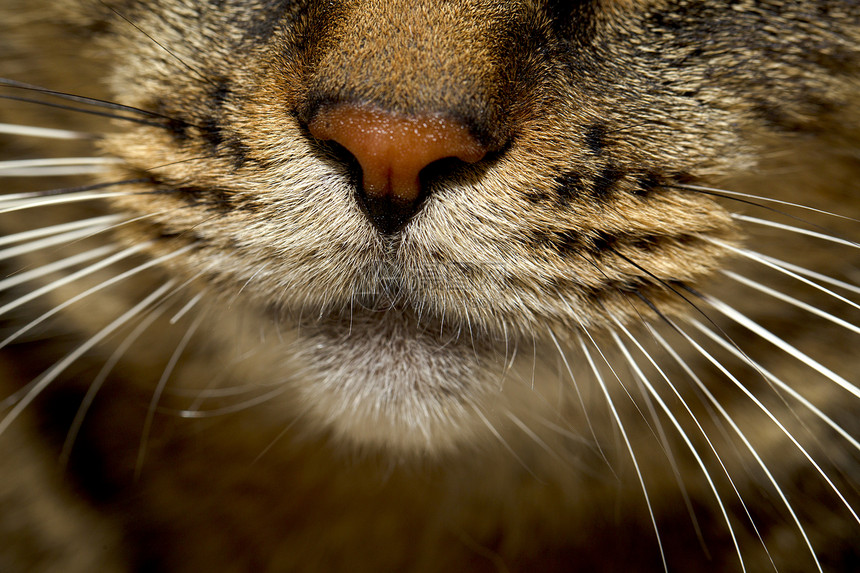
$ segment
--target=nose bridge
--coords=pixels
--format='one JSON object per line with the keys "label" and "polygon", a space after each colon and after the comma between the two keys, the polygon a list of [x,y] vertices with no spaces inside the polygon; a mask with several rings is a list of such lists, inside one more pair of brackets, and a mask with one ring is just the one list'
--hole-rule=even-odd
{"label": "nose bridge", "polygon": [[498,18],[499,4],[478,0],[348,0],[338,5],[337,17],[320,23],[326,27],[325,38],[309,59],[306,100],[299,104],[297,117],[316,141],[334,140],[339,159],[348,158],[350,166],[361,168],[355,194],[372,224],[384,235],[396,233],[411,221],[442,178],[455,176],[465,163],[474,163],[505,147],[511,137],[504,110],[511,71],[505,62],[513,47],[503,42],[506,31],[503,18]]}
{"label": "nose bridge", "polygon": [[493,20],[481,14],[479,9],[465,10],[459,1],[456,12],[450,2],[411,0],[356,0],[335,25],[310,78],[307,107],[311,109],[333,103],[361,103],[404,114],[440,113],[458,118],[475,129],[479,138],[492,139],[489,126],[501,125],[502,112],[499,108],[500,74],[498,68],[499,57],[491,52]]}

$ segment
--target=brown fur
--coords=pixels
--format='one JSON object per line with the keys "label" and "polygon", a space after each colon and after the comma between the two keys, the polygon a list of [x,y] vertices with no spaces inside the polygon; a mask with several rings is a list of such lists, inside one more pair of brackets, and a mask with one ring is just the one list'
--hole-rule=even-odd
{"label": "brown fur", "polygon": [[[5,349],[3,387],[10,396],[164,284],[164,295],[73,363],[0,436],[1,449],[22,460],[0,473],[0,504],[19,514],[26,534],[45,521],[43,544],[25,544],[7,519],[0,523],[0,568],[16,572],[75,559],[107,570],[324,571],[661,571],[662,562],[638,475],[642,474],[670,570],[730,570],[740,564],[718,501],[682,438],[620,351],[614,335],[623,340],[703,458],[727,508],[748,570],[810,571],[815,566],[797,527],[755,458],[644,324],[656,326],[749,438],[785,492],[827,571],[848,571],[858,564],[858,523],[805,457],[750,399],[667,323],[691,317],[720,333],[759,366],[752,368],[711,342],[704,345],[801,441],[857,512],[858,452],[819,418],[770,385],[761,370],[774,373],[857,438],[858,399],[719,313],[699,293],[727,302],[850,381],[857,381],[856,334],[731,281],[718,270],[728,268],[778,288],[856,324],[857,312],[736,253],[741,244],[856,284],[856,250],[733,220],[734,212],[768,216],[702,186],[766,196],[857,217],[860,51],[860,7],[843,1],[735,2],[667,0],[616,2],[340,0],[44,2],[45,7],[4,0],[1,76],[145,109],[142,123],[103,120],[10,101],[0,111],[2,120],[103,133],[97,152],[123,160],[99,177],[118,197],[0,215],[8,233],[110,212],[124,219],[110,231],[14,259],[9,274],[103,245],[140,249],[131,257],[26,305],[10,318],[2,337],[56,306],[138,264],[159,263],[64,310]],[[422,207],[399,233],[384,236],[373,226],[356,197],[356,167],[338,148],[312,139],[306,127],[317,108],[345,101],[401,113],[438,113],[461,120],[491,153],[475,165],[448,164],[426,174]],[[88,414],[61,481],[44,458],[59,451],[82,399],[131,334]],[[21,138],[2,149],[8,157],[88,154]],[[792,210],[835,237],[856,238],[856,221]],[[672,380],[721,456],[720,462],[662,376]],[[655,357],[658,371],[627,337],[624,327]],[[624,426],[620,431],[601,385],[605,384]],[[36,95],[4,87],[5,95]]]}

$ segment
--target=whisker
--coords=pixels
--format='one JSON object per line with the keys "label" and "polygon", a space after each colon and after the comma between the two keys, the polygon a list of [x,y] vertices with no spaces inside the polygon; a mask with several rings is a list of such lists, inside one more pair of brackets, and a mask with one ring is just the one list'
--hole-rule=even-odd
{"label": "whisker", "polygon": [[202,291],[198,293],[172,317],[170,318],[169,323],[172,325],[179,321],[184,315],[188,312],[202,299],[206,292],[207,291]]}
{"label": "whisker", "polygon": [[97,394],[106,381],[108,376],[122,357],[144,332],[162,315],[165,310],[164,306],[160,305],[151,311],[117,347],[105,363],[90,385],[76,412],[75,416],[69,428],[60,453],[59,460],[62,467],[66,467],[70,458],[72,449],[88,412]]}
{"label": "whisker", "polygon": [[134,471],[135,479],[139,479],[141,474],[146,450],[158,402],[162,395],[165,387],[181,357],[204,318],[205,314],[199,314],[188,328],[172,354],[159,380],[153,393],[144,423]]}
{"label": "whisker", "polygon": [[114,263],[127,258],[144,249],[150,245],[149,242],[129,247],[95,264],[80,270],[30,292],[0,307],[0,316],[44,294]]}
{"label": "whisker", "polygon": [[0,261],[9,259],[14,257],[59,245],[64,245],[78,239],[90,236],[95,232],[106,229],[106,226],[87,227],[36,240],[30,241],[20,245],[0,250]]}
{"label": "whisker", "polygon": [[[156,266],[165,261],[181,255],[194,247],[192,244],[157,258],[148,261],[100,283],[78,294],[63,301],[17,330],[0,343],[0,348],[3,348],[20,336],[69,306],[95,293],[145,270]],[[129,256],[150,244],[144,243],[121,252],[108,259],[79,271],[80,276],[69,275],[62,280],[64,284],[93,272]],[[18,302],[39,292],[35,291],[8,304],[19,303],[15,306],[22,304]],[[44,293],[58,287],[54,286],[60,281],[46,285]],[[6,311],[4,306],[0,311],[0,316]]]}
{"label": "whisker", "polygon": [[[738,197],[777,204],[796,208],[829,216],[856,222],[860,222],[860,220],[847,216],[812,207],[805,205],[767,197],[715,188],[686,184],[671,184],[666,186],[677,188],[685,189],[728,198]],[[754,202],[750,204],[760,207],[765,207]]]}
{"label": "whisker", "polygon": [[573,442],[588,446],[593,446],[594,442],[573,431],[569,428],[563,427],[545,418],[541,417],[537,421],[554,432]]}
{"label": "whisker", "polygon": [[98,0],[102,5],[138,31],[178,62],[189,71],[200,79],[209,84],[218,87],[213,81],[201,72],[190,65],[156,39],[141,28],[127,17],[111,6],[107,4],[102,0]]}
{"label": "whisker", "polygon": [[[651,423],[635,398],[628,388],[622,381],[620,377],[611,365],[607,363],[607,365],[611,370],[613,375],[618,381],[621,388],[629,399],[631,403],[642,419],[648,427],[655,438],[659,439],[658,432]],[[580,322],[580,326],[584,328],[584,324]],[[605,356],[603,361],[606,361]]]}
{"label": "whisker", "polygon": [[771,288],[763,284],[728,270],[723,270],[721,273],[727,276],[758,291],[769,295],[785,302],[791,305],[821,317],[839,326],[856,333],[860,335],[860,326],[856,326],[834,315],[781,292]]}
{"label": "whisker", "polygon": [[[713,443],[696,418],[691,412],[694,421],[700,430],[722,468],[744,511],[753,529],[772,565],[776,568],[770,553],[753,517],[722,458],[718,453]],[[651,334],[680,366],[700,390],[704,384],[699,377],[664,338],[649,324],[645,324]],[[688,405],[680,396],[674,384],[669,383],[669,387],[681,401],[685,408],[689,409]],[[661,318],[676,330],[678,329],[661,313]],[[709,396],[709,401],[713,403],[716,397]],[[726,344],[732,346],[728,342],[722,341]],[[714,417],[714,422],[719,421]]]}
{"label": "whisker", "polygon": [[555,459],[563,463],[567,462],[530,428],[519,418],[510,411],[506,411],[505,413],[508,418],[516,425],[531,439]]}
{"label": "whisker", "polygon": [[84,227],[97,227],[106,226],[122,219],[121,215],[108,215],[78,220],[66,223],[43,227],[0,237],[0,246],[56,234]]}
{"label": "whisker", "polygon": [[250,465],[255,465],[266,456],[271,449],[299,422],[307,411],[307,409],[296,414],[293,418],[269,443],[266,447],[262,449],[258,455],[252,461]]}
{"label": "whisker", "polygon": [[115,113],[106,112],[63,104],[45,101],[38,99],[25,97],[0,94],[0,99],[33,104],[58,109],[119,120],[165,129],[169,126],[163,122],[142,119],[137,117],[133,117]]}
{"label": "whisker", "polygon": [[179,165],[192,162],[204,160],[207,158],[204,154],[200,156],[196,156],[190,157],[183,159],[161,164],[151,167],[143,169],[142,171],[151,172],[168,167]]}
{"label": "whisker", "polygon": [[[519,350],[519,342],[517,339],[511,349],[508,333],[507,321],[503,321],[503,337],[505,342],[504,361],[504,367],[499,382],[499,391],[502,391],[505,383],[514,366]],[[535,387],[532,384],[532,389]]]}
{"label": "whisker", "polygon": [[[78,228],[89,224],[82,237],[72,237],[73,240],[85,239],[136,221],[157,215],[162,213],[153,213],[130,219],[124,219],[118,215],[110,215],[56,225],[19,233],[0,238],[0,245],[12,242],[18,242],[27,238],[38,237],[58,232],[62,230]],[[117,246],[105,245],[105,246],[64,258],[28,271],[19,270],[0,282],[0,291],[7,289],[22,283],[94,258],[96,253],[106,254],[117,249]],[[0,252],[0,260],[37,249],[32,248],[38,242],[34,242],[18,247],[22,251],[16,252],[11,248]],[[49,244],[40,244],[38,248],[52,246]]]}
{"label": "whisker", "polygon": [[800,275],[808,277],[849,291],[860,295],[860,289],[857,285],[836,279],[828,276],[770,256],[759,253],[758,256],[767,261],[783,269],[791,271]]}
{"label": "whisker", "polygon": [[731,213],[730,215],[733,219],[787,231],[812,237],[856,248],[860,248],[860,244],[834,236],[790,225],[737,213]]}
{"label": "whisker", "polygon": [[165,119],[174,122],[181,122],[181,120],[155,112],[115,102],[53,90],[46,88],[6,78],[0,78],[0,86],[36,92],[40,94],[103,108],[129,112],[149,117]]}
{"label": "whisker", "polygon": [[[148,182],[148,179],[142,178],[131,179],[71,187],[51,189],[40,191],[0,195],[0,203],[5,203],[17,201],[22,202],[26,200],[33,199],[56,198],[56,197],[108,188],[115,186],[130,185]],[[39,206],[37,201],[34,206]]]}
{"label": "whisker", "polygon": [[176,282],[171,280],[164,284],[102,329],[61,360],[57,362],[38,378],[38,382],[18,401],[10,411],[0,422],[0,436],[31,402],[67,368],[78,359],[121,326],[139,314],[148,306],[160,297]]}
{"label": "whisker", "polygon": [[[820,573],[824,572],[806,531],[786,495],[767,466],[746,436],[719,402],[700,380],[695,379],[699,385],[700,390],[704,393],[743,442],[773,486],[796,525]],[[678,327],[670,320],[666,319],[671,326],[691,344],[696,350],[700,354],[721,372],[768,416],[798,448],[802,452],[806,452],[777,419],[728,369],[701,346],[687,333]]]}
{"label": "whisker", "polygon": [[[200,398],[196,403],[198,405],[207,400],[245,395],[265,389],[276,385],[276,383],[271,382],[264,384],[257,383],[215,387],[208,387],[203,390],[195,388],[176,388],[169,390],[170,394],[175,396]],[[193,413],[197,409],[193,407],[186,408]],[[245,354],[253,355],[255,352],[251,351]],[[238,358],[234,363],[241,362]],[[166,411],[166,408],[160,408]]]}
{"label": "whisker", "polygon": [[[581,334],[577,334],[581,348],[590,366],[603,393],[617,426],[620,431],[633,464],[644,496],[651,521],[656,537],[664,571],[668,573],[668,568],[662,541],[654,512],[643,476],[629,438],[606,385],[595,363],[582,338]],[[621,382],[616,373],[588,330],[583,325],[583,330],[616,378]]]}
{"label": "whisker", "polygon": [[18,273],[0,281],[0,292],[21,284],[76,265],[105,255],[116,250],[116,246],[106,245],[68,257],[62,259],[46,265],[41,266],[25,272]]}
{"label": "whisker", "polygon": [[227,303],[228,307],[232,306],[239,298],[241,294],[250,283],[259,275],[264,272],[269,265],[269,263],[263,263],[242,285],[236,293],[230,299]]}
{"label": "whisker", "polygon": [[108,198],[126,196],[132,194],[131,192],[106,192],[104,193],[93,193],[73,194],[65,195],[61,197],[53,197],[37,201],[28,201],[16,204],[0,209],[0,214],[54,205],[83,202]]}
{"label": "whisker", "polygon": [[534,478],[540,482],[543,483],[542,481],[525,462],[508,443],[486,416],[484,415],[476,405],[472,405],[473,410],[490,431],[502,445],[526,471]]}
{"label": "whisker", "polygon": [[[736,535],[723,501],[704,462],[677,418],[642,371],[626,346],[614,330],[610,334],[638,378],[642,381],[649,393],[666,415],[689,450],[694,457],[714,496],[732,539],[742,570],[747,571]],[[716,451],[697,419],[666,375],[653,358],[632,335],[629,331],[614,315],[613,320],[616,324],[655,368],[672,389],[696,424],[716,455]],[[694,513],[691,513],[698,535],[701,540],[701,533]],[[684,495],[689,511],[693,511],[688,496]]]}
{"label": "whisker", "polygon": [[[645,402],[650,417],[653,421],[653,426],[658,430],[654,434],[659,446],[662,450],[671,470],[673,476],[683,500],[684,506],[691,521],[697,539],[704,553],[710,558],[710,553],[705,540],[683,476],[676,460],[676,456],[662,422],[645,385],[642,380],[644,376],[636,363],[630,363],[632,356],[623,356],[628,362],[628,367],[636,385]],[[613,332],[613,338],[617,338],[617,334]]]}
{"label": "whisker", "polygon": [[67,140],[93,140],[100,139],[100,135],[83,132],[68,130],[16,124],[0,123],[0,134],[7,134],[19,136]]}
{"label": "whisker", "polygon": [[555,346],[571,380],[574,389],[582,409],[583,415],[589,430],[593,438],[600,455],[607,465],[611,468],[611,464],[601,446],[593,425],[590,418],[587,407],[569,362],[554,332],[548,328],[548,333]]}
{"label": "whisker", "polygon": [[[218,375],[210,377],[209,381],[203,389],[190,389],[186,390],[179,388],[172,390],[172,394],[180,396],[190,396],[194,398],[191,404],[175,414],[186,418],[209,417],[210,413],[214,416],[241,411],[246,408],[262,403],[284,391],[287,387],[283,384],[273,383],[262,384],[258,383],[226,387],[217,385],[228,376],[225,370],[221,370]],[[266,389],[270,386],[280,386],[274,392],[270,391],[260,396],[219,409],[201,410],[203,403],[211,399],[246,395]],[[231,360],[231,365],[239,364],[256,354],[256,349],[250,349]]]}
{"label": "whisker", "polygon": [[[658,282],[666,289],[676,295],[700,315],[708,321],[713,322],[707,313],[681,292],[681,291],[666,280],[661,278],[629,258],[619,253],[617,256],[630,264],[640,271],[644,273],[654,280]],[[637,291],[636,295],[655,312],[659,312],[654,304]],[[684,284],[680,283],[681,288],[693,294],[697,294],[691,288]]]}
{"label": "whisker", "polygon": [[[221,416],[236,413],[267,402],[273,398],[287,391],[290,387],[284,384],[259,396],[247,400],[240,403],[220,408],[205,410],[190,408],[182,410],[170,410],[164,409],[163,411],[171,412],[183,418],[194,419],[200,419]],[[244,393],[249,392],[253,390],[246,390]]]}
{"label": "whisker", "polygon": [[833,297],[859,310],[860,310],[860,305],[826,288],[811,280],[805,278],[794,272],[782,266],[781,260],[769,257],[748,249],[744,249],[735,247],[717,239],[709,238],[704,238],[709,242],[725,248],[740,255],[760,263],[781,273],[791,277]]}
{"label": "whisker", "polygon": [[705,296],[704,300],[719,312],[755,333],[788,354],[848,391],[856,397],[860,397],[860,389],[856,386],[782,339],[736,310],[732,307],[711,296]]}
{"label": "whisker", "polygon": [[28,177],[51,176],[63,176],[84,174],[101,173],[107,171],[106,166],[124,163],[121,159],[110,157],[69,157],[61,158],[18,160],[0,161],[0,177]]}
{"label": "whisker", "polygon": [[740,352],[720,336],[698,321],[688,318],[687,322],[718,344],[755,369],[769,381],[798,401],[820,419],[838,433],[856,449],[860,452],[860,442],[817,407],[794,389],[748,356]]}

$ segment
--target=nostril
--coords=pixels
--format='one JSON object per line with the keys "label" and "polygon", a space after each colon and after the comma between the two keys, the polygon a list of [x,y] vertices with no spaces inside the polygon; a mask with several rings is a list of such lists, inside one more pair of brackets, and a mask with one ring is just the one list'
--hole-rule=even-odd
{"label": "nostril", "polygon": [[341,104],[324,108],[314,114],[308,124],[309,132],[318,140],[333,140],[344,148],[357,160],[362,172],[361,191],[367,204],[388,206],[397,213],[398,220],[410,215],[421,194],[420,172],[426,167],[449,157],[472,163],[481,160],[488,150],[477,141],[465,124],[455,119],[437,114],[399,114],[359,105]]}

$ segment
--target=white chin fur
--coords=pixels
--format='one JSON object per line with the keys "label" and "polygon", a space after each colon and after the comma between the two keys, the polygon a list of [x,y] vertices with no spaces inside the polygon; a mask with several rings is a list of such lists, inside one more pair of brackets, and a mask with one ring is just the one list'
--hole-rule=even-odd
{"label": "white chin fur", "polygon": [[333,320],[315,328],[301,327],[299,339],[300,355],[310,371],[298,388],[300,399],[311,417],[324,423],[337,437],[354,445],[384,448],[406,455],[411,453],[434,454],[482,441],[489,431],[484,417],[475,410],[484,411],[497,393],[502,360],[469,339],[433,331],[400,312],[391,310],[386,312],[365,313],[348,321]]}

